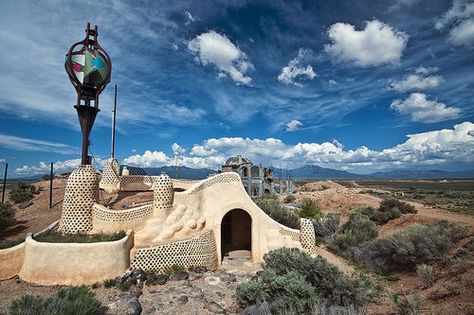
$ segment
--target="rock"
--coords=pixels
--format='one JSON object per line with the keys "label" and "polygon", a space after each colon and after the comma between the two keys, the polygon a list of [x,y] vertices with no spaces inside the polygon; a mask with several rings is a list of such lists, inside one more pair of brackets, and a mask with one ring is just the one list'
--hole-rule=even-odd
{"label": "rock", "polygon": [[236,280],[236,275],[228,273],[229,274],[225,274],[220,277],[225,283],[229,283],[237,281]]}
{"label": "rock", "polygon": [[96,297],[101,301],[102,305],[106,306],[108,314],[125,315],[139,315],[142,310],[139,300],[136,296],[128,292],[123,292],[115,290],[107,290],[105,296],[101,294]]}
{"label": "rock", "polygon": [[137,270],[132,270],[131,275],[131,277],[133,277],[142,282],[144,282],[147,278],[147,277],[144,271],[140,269],[135,269]]}
{"label": "rock", "polygon": [[158,285],[156,284],[162,285],[166,284],[169,278],[169,276],[165,274],[163,274],[157,275],[153,274],[148,276],[146,281],[146,285]]}
{"label": "rock", "polygon": [[136,286],[131,286],[129,290],[128,291],[132,294],[138,298],[142,293],[142,291],[140,287]]}
{"label": "rock", "polygon": [[20,209],[24,209],[28,207],[34,203],[30,200],[28,201],[26,201],[19,204],[18,206]]}
{"label": "rock", "polygon": [[189,273],[185,271],[177,271],[171,275],[169,279],[173,281],[177,281],[190,279],[189,278]]}
{"label": "rock", "polygon": [[188,301],[188,297],[186,295],[182,295],[179,299],[178,297],[178,302],[180,302],[182,304],[186,304]]}
{"label": "rock", "polygon": [[208,271],[207,268],[208,267],[202,266],[198,266],[196,267],[195,267],[193,271],[196,273],[204,273]]}
{"label": "rock", "polygon": [[199,279],[203,277],[203,274],[202,273],[190,272],[189,273],[189,280],[191,281]]}
{"label": "rock", "polygon": [[213,301],[209,303],[207,303],[207,305],[205,307],[209,312],[217,314],[225,314],[226,312],[224,308],[217,303]]}
{"label": "rock", "polygon": [[205,279],[204,279],[207,284],[212,285],[217,285],[221,282],[219,277],[211,276],[207,276],[209,277],[205,277]]}

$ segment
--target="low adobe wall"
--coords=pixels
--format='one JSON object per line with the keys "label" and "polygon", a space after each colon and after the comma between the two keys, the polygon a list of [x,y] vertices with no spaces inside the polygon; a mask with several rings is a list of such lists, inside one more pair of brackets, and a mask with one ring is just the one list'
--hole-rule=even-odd
{"label": "low adobe wall", "polygon": [[129,268],[130,262],[130,251],[133,246],[133,231],[129,230],[124,238],[116,241],[108,242],[86,243],[55,243],[37,242],[28,234],[25,244],[25,255],[23,265],[19,274],[20,278],[27,281],[44,285],[68,285],[91,284],[115,277],[120,275]]}
{"label": "low adobe wall", "polygon": [[13,247],[0,250],[0,280],[8,279],[17,275],[21,268],[23,263],[25,252],[25,242],[17,245]]}
{"label": "low adobe wall", "polygon": [[93,223],[93,228],[92,233],[100,233],[113,232],[132,229],[137,230],[144,226],[146,220],[153,214],[153,204],[150,204],[128,209],[118,210],[109,209],[99,204],[94,204],[92,209]]}

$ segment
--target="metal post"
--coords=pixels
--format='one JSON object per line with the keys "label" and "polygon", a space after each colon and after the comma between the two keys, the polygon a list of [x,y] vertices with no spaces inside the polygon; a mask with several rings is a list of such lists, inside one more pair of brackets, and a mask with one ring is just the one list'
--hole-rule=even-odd
{"label": "metal post", "polygon": [[114,101],[113,116],[112,135],[111,154],[111,158],[114,158],[115,144],[115,136],[116,118],[116,114],[117,96],[117,85],[115,85],[115,92]]}
{"label": "metal post", "polygon": [[6,187],[7,173],[8,167],[8,163],[5,163],[5,168],[4,175],[3,186],[2,199],[2,203],[4,203],[5,193]]}
{"label": "metal post", "polygon": [[50,197],[49,208],[51,209],[53,207],[52,204],[53,186],[53,162],[51,162],[50,165]]}

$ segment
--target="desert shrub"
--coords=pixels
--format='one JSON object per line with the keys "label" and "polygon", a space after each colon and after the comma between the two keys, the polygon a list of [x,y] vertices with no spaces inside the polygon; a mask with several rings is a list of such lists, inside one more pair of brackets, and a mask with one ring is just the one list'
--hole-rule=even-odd
{"label": "desert shrub", "polygon": [[452,248],[453,244],[464,237],[467,229],[449,221],[441,221],[437,223],[425,225],[413,225],[405,229],[395,232],[386,239],[377,239],[366,242],[351,250],[352,257],[357,261],[373,271],[386,272],[409,269],[413,270],[417,264],[425,263],[442,257]]}
{"label": "desert shrub", "polygon": [[393,292],[389,295],[395,312],[402,315],[415,315],[420,314],[421,304],[421,296],[417,293],[407,294],[401,295],[397,292]]}
{"label": "desert shrub", "polygon": [[94,314],[98,314],[101,305],[95,296],[95,295],[87,286],[78,286],[60,290],[55,294],[47,298],[37,296],[33,296],[26,294],[12,302],[9,309],[9,314],[14,315],[34,314],[37,315],[62,314],[87,315]]}
{"label": "desert shrub", "polygon": [[424,287],[427,288],[433,285],[435,281],[435,277],[433,267],[430,266],[425,264],[419,264],[421,265],[417,265],[416,270],[417,274],[420,278]]}
{"label": "desert shrub", "polygon": [[391,210],[389,209],[398,208],[401,214],[412,213],[417,213],[417,211],[414,206],[411,205],[405,202],[392,198],[384,198],[381,202],[378,210],[382,212],[385,212]]}
{"label": "desert shrub", "polygon": [[57,243],[85,243],[104,242],[115,241],[124,238],[127,232],[121,231],[113,233],[95,234],[61,234],[59,231],[51,230],[46,232],[39,235],[35,235],[34,238],[35,240],[40,242]]}
{"label": "desert shrub", "polygon": [[377,210],[370,216],[370,220],[371,220],[379,224],[384,224],[391,220],[401,217],[401,213],[397,207],[395,207],[383,211]]}
{"label": "desert shrub", "polygon": [[364,277],[350,277],[346,275],[335,266],[320,256],[313,258],[307,254],[299,250],[295,249],[282,248],[270,252],[264,255],[264,270],[269,269],[274,270],[277,275],[284,275],[292,272],[296,272],[304,277],[306,281],[314,288],[314,292],[320,297],[335,305],[347,305],[354,304],[359,305],[364,304],[373,298],[373,293],[370,280]]}
{"label": "desert shrub", "polygon": [[266,198],[255,198],[254,201],[263,211],[273,219],[281,224],[282,224],[291,228],[298,229],[300,228],[300,221],[299,217],[282,206],[279,202],[274,199]]}
{"label": "desert shrub", "polygon": [[301,208],[298,212],[298,216],[301,218],[314,219],[322,218],[323,214],[317,201],[313,199],[309,198],[304,198],[301,203]]}
{"label": "desert shrub", "polygon": [[340,215],[336,213],[333,213],[321,218],[314,220],[313,219],[313,224],[315,232],[317,236],[326,237],[328,237],[334,234],[337,230],[339,226],[340,220]]}
{"label": "desert shrub", "polygon": [[1,233],[16,223],[15,215],[14,211],[12,207],[9,203],[0,203],[0,233]]}
{"label": "desert shrub", "polygon": [[263,284],[259,281],[247,281],[249,282],[244,282],[240,284],[236,289],[236,297],[239,304],[244,306],[249,305],[256,305],[262,303],[267,300],[268,300],[270,296],[266,296],[267,292],[263,290]]}
{"label": "desert shrub", "polygon": [[121,291],[128,291],[130,287],[130,284],[126,282],[121,282],[120,284],[119,282],[118,289]]}
{"label": "desert shrub", "polygon": [[286,203],[290,203],[295,201],[296,199],[297,198],[293,195],[288,195],[284,198],[284,202]]}
{"label": "desert shrub", "polygon": [[105,288],[110,288],[114,286],[114,280],[112,279],[105,279],[103,282],[104,289]]}
{"label": "desert shrub", "polygon": [[352,215],[359,214],[366,215],[368,217],[372,216],[375,211],[376,211],[373,207],[367,206],[365,207],[361,207],[356,209],[352,211],[351,212]]}
{"label": "desert shrub", "polygon": [[23,238],[19,238],[17,239],[9,240],[5,240],[0,242],[0,249],[10,248],[15,246],[23,242],[24,242],[25,239]]}
{"label": "desert shrub", "polygon": [[349,214],[349,220],[345,224],[341,226],[337,232],[330,237],[326,239],[329,248],[340,254],[347,254],[346,252],[351,248],[356,246],[362,243],[376,238],[378,234],[376,224],[370,220],[368,216],[357,212]]}
{"label": "desert shrub", "polygon": [[10,191],[9,196],[10,200],[14,203],[20,203],[31,200],[33,198],[33,194],[35,194],[39,192],[34,185],[33,185],[21,181],[17,182],[14,188]]}

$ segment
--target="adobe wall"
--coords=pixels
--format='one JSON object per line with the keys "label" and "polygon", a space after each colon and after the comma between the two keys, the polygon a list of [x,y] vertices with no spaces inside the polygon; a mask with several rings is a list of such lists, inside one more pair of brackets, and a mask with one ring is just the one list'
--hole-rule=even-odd
{"label": "adobe wall", "polygon": [[21,269],[23,263],[25,252],[25,242],[17,245],[13,247],[0,250],[0,280],[7,279],[13,277],[18,274]]}
{"label": "adobe wall", "polygon": [[20,278],[29,282],[45,285],[68,285],[91,284],[115,277],[120,275],[128,269],[130,264],[130,251],[133,246],[133,231],[129,230],[124,238],[120,240],[109,242],[85,243],[56,243],[36,242],[30,235],[26,238],[25,245],[25,253],[23,265],[19,273]]}
{"label": "adobe wall", "polygon": [[92,215],[93,229],[90,234],[114,232],[123,230],[124,231],[131,229],[135,231],[141,229],[145,224],[147,219],[150,218],[153,212],[153,205],[151,204],[133,208],[120,210],[113,210],[99,204],[94,204],[92,208]]}

